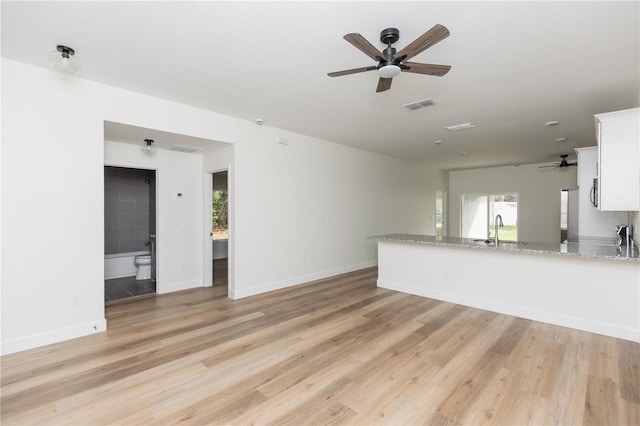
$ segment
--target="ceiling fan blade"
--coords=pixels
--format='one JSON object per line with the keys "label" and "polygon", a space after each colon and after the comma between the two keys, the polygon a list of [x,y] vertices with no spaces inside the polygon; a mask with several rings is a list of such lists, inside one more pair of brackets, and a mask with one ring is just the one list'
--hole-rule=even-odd
{"label": "ceiling fan blade", "polygon": [[392,81],[392,78],[380,78],[378,84],[376,91],[377,92],[382,92],[390,89]]}
{"label": "ceiling fan blade", "polygon": [[437,76],[443,76],[448,73],[452,66],[446,65],[428,64],[409,62],[405,62],[401,64],[410,68],[403,68],[404,72],[423,74]]}
{"label": "ceiling fan blade", "polygon": [[561,167],[557,164],[555,165],[539,166],[537,167],[540,168],[557,168]]}
{"label": "ceiling fan blade", "polygon": [[346,34],[343,38],[371,58],[377,61],[383,61],[384,55],[361,35],[358,33],[349,33],[351,34]]}
{"label": "ceiling fan blade", "polygon": [[415,40],[398,52],[395,56],[396,59],[400,59],[402,61],[409,59],[420,53],[444,39],[450,35],[448,29],[440,24],[437,24]]}
{"label": "ceiling fan blade", "polygon": [[367,66],[369,67],[364,67],[353,69],[340,71],[336,72],[332,72],[328,73],[328,76],[334,77],[352,74],[357,73],[374,70],[378,67],[375,66]]}

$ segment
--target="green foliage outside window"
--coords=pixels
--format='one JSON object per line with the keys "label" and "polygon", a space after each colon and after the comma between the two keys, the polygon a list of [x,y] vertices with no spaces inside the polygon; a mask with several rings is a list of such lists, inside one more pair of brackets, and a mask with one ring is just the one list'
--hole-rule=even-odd
{"label": "green foliage outside window", "polygon": [[218,239],[227,238],[228,234],[228,196],[227,191],[213,191],[212,196],[212,227],[214,235],[214,239]]}

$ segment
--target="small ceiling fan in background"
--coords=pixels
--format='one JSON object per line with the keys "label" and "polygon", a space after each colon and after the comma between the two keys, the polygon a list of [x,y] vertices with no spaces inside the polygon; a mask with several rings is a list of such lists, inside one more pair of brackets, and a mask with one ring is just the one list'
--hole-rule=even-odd
{"label": "small ceiling fan in background", "polygon": [[357,33],[346,34],[343,38],[371,58],[378,61],[378,65],[328,73],[329,76],[334,77],[374,70],[378,71],[379,80],[376,92],[390,90],[392,78],[403,72],[440,76],[444,76],[452,67],[448,65],[426,64],[407,61],[450,35],[448,28],[438,24],[429,30],[398,52],[391,45],[399,39],[399,30],[395,28],[388,28],[383,30],[380,35],[380,41],[388,46],[382,53],[361,35]]}
{"label": "small ceiling fan in background", "polygon": [[568,155],[564,154],[566,155],[561,155],[561,160],[560,162],[553,165],[539,166],[539,168],[563,168],[573,166],[577,166],[578,164],[577,162],[571,163],[570,164],[567,160]]}

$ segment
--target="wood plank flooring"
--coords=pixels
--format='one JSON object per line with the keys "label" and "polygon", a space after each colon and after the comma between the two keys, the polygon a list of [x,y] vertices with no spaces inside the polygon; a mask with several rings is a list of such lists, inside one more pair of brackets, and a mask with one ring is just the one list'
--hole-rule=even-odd
{"label": "wood plank flooring", "polygon": [[377,424],[459,424],[478,425],[547,424],[640,425],[640,344],[376,288],[377,269],[372,268],[235,301],[228,299],[220,278],[213,287],[122,301],[107,305],[108,332],[1,357],[1,424],[76,425],[103,424],[135,425],[200,424],[364,425]]}

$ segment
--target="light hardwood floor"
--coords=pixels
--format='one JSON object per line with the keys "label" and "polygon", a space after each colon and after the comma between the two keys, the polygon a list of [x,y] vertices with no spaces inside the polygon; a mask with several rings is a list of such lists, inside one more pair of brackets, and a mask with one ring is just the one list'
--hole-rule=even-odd
{"label": "light hardwood floor", "polygon": [[2,424],[253,424],[313,425],[318,424],[547,424],[640,425],[640,346],[635,343],[376,288],[377,269],[373,268],[236,301],[227,298],[224,285],[114,303],[107,306],[108,332],[2,357]]}

